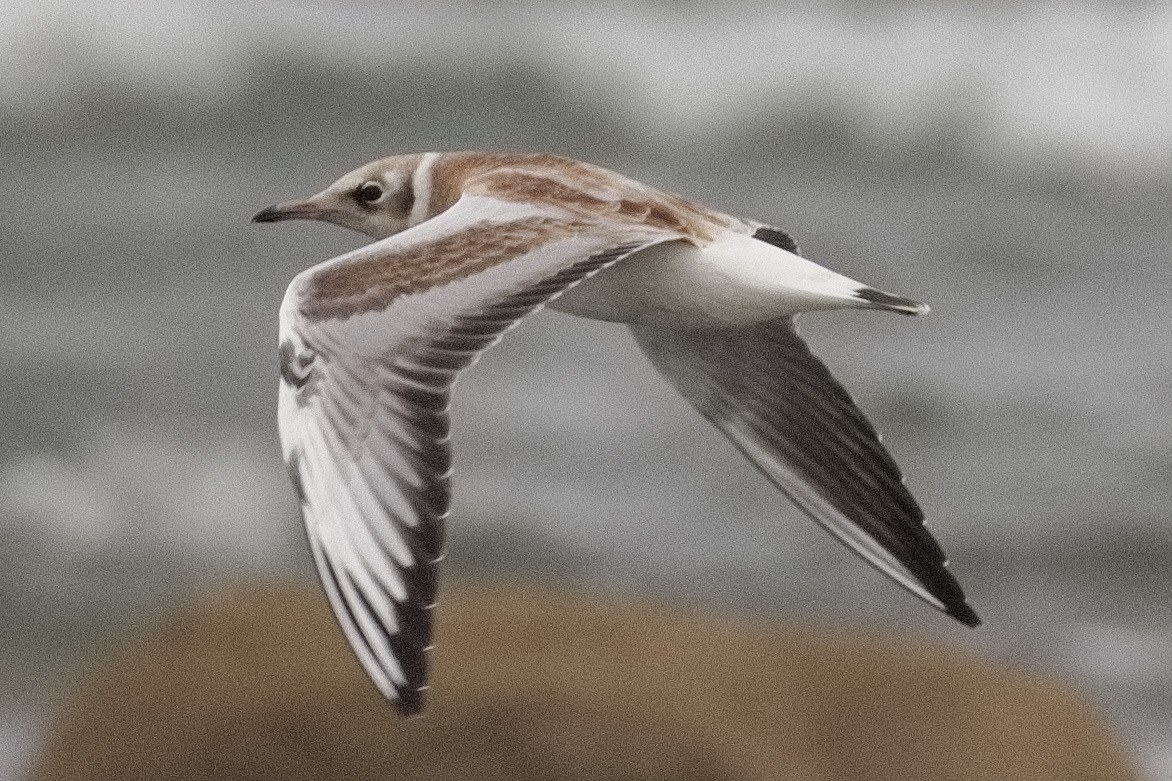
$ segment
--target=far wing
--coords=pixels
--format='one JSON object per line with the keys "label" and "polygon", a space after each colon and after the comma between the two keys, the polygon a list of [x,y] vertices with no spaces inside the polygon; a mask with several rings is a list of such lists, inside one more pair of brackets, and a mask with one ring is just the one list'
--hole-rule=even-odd
{"label": "far wing", "polygon": [[655,367],[769,479],[810,516],[860,556],[914,594],[968,625],[980,623],[946,564],[942,550],[925,527],[921,509],[904,485],[902,474],[868,420],[820,360],[811,354],[789,318],[743,328],[688,330],[631,326],[634,336]]}
{"label": "far wing", "polygon": [[449,401],[454,379],[516,322],[578,282],[643,247],[675,238],[671,233],[590,221],[553,208],[542,209],[467,195],[448,211],[410,230],[322,264],[298,276],[290,286],[281,313],[280,345],[281,377],[279,412],[282,447],[299,499],[315,561],[330,602],[351,645],[378,688],[406,715],[420,711],[427,675],[425,652],[431,643],[436,576],[450,496]]}

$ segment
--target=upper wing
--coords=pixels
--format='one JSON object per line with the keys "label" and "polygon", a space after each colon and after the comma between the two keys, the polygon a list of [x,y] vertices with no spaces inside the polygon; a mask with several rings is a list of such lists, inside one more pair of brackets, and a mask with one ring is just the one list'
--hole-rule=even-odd
{"label": "upper wing", "polygon": [[905,486],[902,475],[874,429],[852,399],[797,335],[791,318],[747,327],[696,331],[630,326],[636,340],[658,370],[777,486],[815,520],[863,558],[911,592],[968,625],[981,623],[946,565],[945,555],[924,525],[924,514]]}
{"label": "upper wing", "polygon": [[281,310],[279,423],[283,452],[296,488],[314,557],[329,599],[351,645],[378,688],[406,714],[421,709],[436,587],[436,564],[442,554],[443,522],[449,508],[449,397],[456,376],[517,321],[583,279],[645,246],[677,238],[669,233],[625,224],[593,222],[552,207],[544,209],[467,195],[446,212],[414,228],[309,269],[291,283]]}

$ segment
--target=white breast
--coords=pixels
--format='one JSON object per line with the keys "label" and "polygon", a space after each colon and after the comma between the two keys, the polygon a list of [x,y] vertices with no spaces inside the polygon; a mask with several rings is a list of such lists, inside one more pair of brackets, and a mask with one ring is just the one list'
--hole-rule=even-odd
{"label": "white breast", "polygon": [[867,305],[854,297],[854,292],[865,286],[799,256],[744,234],[730,231],[702,249],[683,241],[661,244],[642,251],[591,278],[550,304],[553,309],[604,321],[700,327],[746,325],[813,310],[861,307]]}

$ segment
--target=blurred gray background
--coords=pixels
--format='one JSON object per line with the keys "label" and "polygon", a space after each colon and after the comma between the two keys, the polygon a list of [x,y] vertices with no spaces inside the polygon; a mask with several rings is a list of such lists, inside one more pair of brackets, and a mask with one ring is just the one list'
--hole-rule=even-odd
{"label": "blurred gray background", "polygon": [[928,318],[844,312],[805,317],[802,330],[884,432],[986,626],[966,631],[889,584],[801,516],[654,374],[622,328],[545,312],[524,323],[461,382],[456,397],[457,494],[446,571],[449,577],[541,576],[735,609],[768,618],[852,622],[924,635],[1065,678],[1100,705],[1154,778],[1172,778],[1172,321],[1167,304],[1172,287],[1172,10],[1166,5],[893,2],[797,4],[783,13],[766,3],[516,3],[90,2],[6,1],[0,7],[0,361],[7,390],[0,425],[0,778],[17,772],[47,714],[86,663],[199,587],[244,573],[310,574],[309,558],[276,445],[276,306],[294,273],[362,241],[323,224],[248,225],[258,208],[313,191],[375,156],[412,151],[473,148],[553,151],[587,159],[726,210],[790,229],[808,256],[862,281],[932,304]]}

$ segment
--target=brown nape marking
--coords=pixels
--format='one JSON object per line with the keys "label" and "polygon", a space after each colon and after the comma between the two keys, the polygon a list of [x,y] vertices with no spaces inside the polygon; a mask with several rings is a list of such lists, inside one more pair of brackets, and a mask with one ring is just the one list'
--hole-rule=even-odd
{"label": "brown nape marking", "polygon": [[460,170],[460,160],[457,154],[446,153],[440,155],[431,166],[429,173],[430,183],[429,198],[425,212],[425,218],[431,218],[441,213],[454,204],[460,196],[466,174]]}
{"label": "brown nape marking", "polygon": [[577,233],[585,227],[584,223],[551,220],[543,217],[534,217],[505,224],[483,222],[471,225],[465,230],[433,242],[324,269],[311,276],[301,313],[309,319],[343,319],[363,313],[385,309],[400,295],[421,292],[438,285],[460,280],[527,253],[541,246]]}
{"label": "brown nape marking", "polygon": [[409,216],[414,206],[416,199],[416,195],[414,187],[413,174],[405,180],[403,188],[395,194],[396,203],[395,208],[397,212],[405,217]]}

